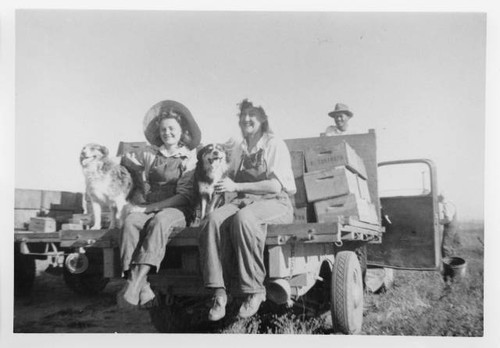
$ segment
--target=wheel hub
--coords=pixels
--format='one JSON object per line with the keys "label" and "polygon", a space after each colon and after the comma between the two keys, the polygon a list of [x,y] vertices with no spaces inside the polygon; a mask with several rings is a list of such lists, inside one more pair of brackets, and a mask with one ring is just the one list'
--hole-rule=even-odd
{"label": "wheel hub", "polygon": [[88,269],[89,263],[88,259],[86,255],[82,253],[73,253],[68,255],[65,261],[65,265],[69,272],[73,274],[80,274],[84,272]]}

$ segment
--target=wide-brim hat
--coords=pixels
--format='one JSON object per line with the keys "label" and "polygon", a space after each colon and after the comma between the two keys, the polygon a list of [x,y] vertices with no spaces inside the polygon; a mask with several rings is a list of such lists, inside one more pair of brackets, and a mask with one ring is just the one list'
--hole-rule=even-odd
{"label": "wide-brim hat", "polygon": [[188,132],[186,139],[185,144],[190,150],[195,148],[201,143],[201,132],[190,111],[182,104],[176,101],[170,100],[164,100],[152,106],[146,114],[143,121],[143,127],[145,136],[150,144],[160,147],[163,143],[160,136],[159,127],[157,120],[163,111],[167,112],[172,111],[180,115],[183,120],[184,131]]}
{"label": "wide-brim hat", "polygon": [[353,117],[353,114],[349,109],[347,105],[341,103],[337,103],[334,110],[328,113],[328,114],[330,117],[334,117],[337,113],[338,114],[342,113],[348,115],[349,117]]}

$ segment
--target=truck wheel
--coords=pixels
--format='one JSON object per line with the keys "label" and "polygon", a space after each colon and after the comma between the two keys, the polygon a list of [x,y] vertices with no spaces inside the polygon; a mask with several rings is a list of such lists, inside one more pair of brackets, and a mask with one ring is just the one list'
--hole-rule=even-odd
{"label": "truck wheel", "polygon": [[22,254],[19,250],[19,245],[15,243],[14,248],[14,292],[15,296],[24,296],[29,295],[32,289],[34,283],[36,271],[36,267],[35,258],[32,256]]}
{"label": "truck wheel", "polygon": [[71,273],[65,266],[63,272],[63,277],[67,286],[77,294],[90,296],[95,295],[102,291],[106,286],[110,279],[103,276],[103,255],[101,250],[94,252],[87,251],[86,255],[89,262],[89,268],[82,273],[76,274]]}
{"label": "truck wheel", "polygon": [[363,285],[362,274],[358,258],[354,252],[350,251],[341,251],[335,257],[334,265],[332,273],[331,294],[331,313],[334,332],[338,332],[346,334],[356,334],[361,332],[363,316]]}

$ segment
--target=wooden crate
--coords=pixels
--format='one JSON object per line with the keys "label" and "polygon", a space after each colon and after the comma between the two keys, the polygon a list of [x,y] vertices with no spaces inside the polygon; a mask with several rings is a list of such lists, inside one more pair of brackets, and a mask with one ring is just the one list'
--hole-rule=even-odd
{"label": "wooden crate", "polygon": [[305,154],[306,170],[309,172],[326,169],[331,169],[336,167],[343,166],[358,174],[365,179],[367,178],[367,173],[364,162],[346,141],[344,141],[334,146],[318,146],[308,149]]}
{"label": "wooden crate", "polygon": [[305,138],[291,139],[284,139],[289,151],[303,151],[306,149],[319,148],[331,148],[345,141],[350,145],[363,160],[366,169],[368,186],[372,203],[376,205],[378,213],[380,210],[380,206],[377,179],[378,175],[377,146],[375,130],[371,129],[367,133],[363,133],[340,136],[330,136]]}
{"label": "wooden crate", "polygon": [[293,214],[294,216],[294,223],[306,223],[308,222],[307,215],[307,207],[302,207],[300,208],[294,208]]}
{"label": "wooden crate", "polygon": [[361,198],[367,200],[368,202],[372,202],[368,186],[368,182],[360,176],[359,175],[357,176],[358,182],[358,186]]}
{"label": "wooden crate", "polygon": [[307,199],[306,190],[303,177],[300,177],[295,179],[296,191],[295,195],[293,195],[292,199],[295,207],[302,208],[300,207],[305,207],[307,204]]}
{"label": "wooden crate", "polygon": [[352,194],[343,196],[314,203],[314,207],[318,223],[319,222],[337,222],[339,216],[353,217],[360,221],[374,224],[378,224],[378,217],[375,206],[371,203]]}
{"label": "wooden crate", "polygon": [[[86,226],[90,226],[94,223],[94,219],[92,214],[73,214],[71,218],[70,218],[68,222],[72,224],[80,224]],[[109,226],[111,219],[112,213],[110,212],[102,212],[101,215],[101,220],[102,228]]]}
{"label": "wooden crate", "polygon": [[121,156],[125,154],[126,153],[135,153],[135,154],[138,158],[142,158],[142,155],[145,150],[147,150],[148,146],[147,142],[120,142],[118,148],[117,152],[117,156]]}
{"label": "wooden crate", "polygon": [[360,196],[357,175],[344,167],[340,167],[333,169],[327,169],[313,172],[305,173],[304,178],[305,189],[308,202],[314,202],[349,194],[353,194],[358,197]]}
{"label": "wooden crate", "polygon": [[291,160],[293,175],[294,173],[294,178],[298,178],[302,177],[305,171],[305,156],[303,151],[290,151]]}
{"label": "wooden crate", "polygon": [[61,227],[62,230],[83,230],[84,228],[85,227],[81,224],[69,223],[63,223]]}
{"label": "wooden crate", "polygon": [[14,208],[17,209],[37,209],[37,210],[41,208],[42,194],[42,190],[20,189],[15,189],[15,203]]}
{"label": "wooden crate", "polygon": [[14,228],[17,229],[27,230],[29,225],[30,220],[32,217],[36,217],[39,215],[40,211],[35,209],[14,209]]}
{"label": "wooden crate", "polygon": [[56,230],[56,222],[54,219],[47,217],[31,217],[30,220],[29,226],[29,230],[35,232],[55,232]]}
{"label": "wooden crate", "polygon": [[75,224],[90,225],[92,222],[92,215],[90,214],[73,214],[71,219],[69,222],[73,224]]}
{"label": "wooden crate", "polygon": [[69,211],[78,212],[83,212],[83,193],[78,193],[62,191],[42,191],[41,208],[45,210],[61,210]]}

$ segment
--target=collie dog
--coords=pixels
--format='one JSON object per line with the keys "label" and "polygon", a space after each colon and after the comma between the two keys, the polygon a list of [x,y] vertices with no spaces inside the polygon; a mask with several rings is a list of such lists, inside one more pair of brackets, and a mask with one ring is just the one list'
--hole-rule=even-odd
{"label": "collie dog", "polygon": [[201,149],[197,155],[197,163],[194,176],[195,178],[195,188],[201,208],[201,219],[224,203],[224,194],[219,194],[215,192],[215,184],[219,181],[227,176],[228,170],[228,158],[224,146],[220,144],[208,144]]}
{"label": "collie dog", "polygon": [[86,193],[90,200],[94,219],[94,223],[91,229],[101,229],[101,214],[103,206],[107,206],[111,212],[111,218],[109,228],[121,228],[123,223],[124,215],[124,208],[128,202],[127,200],[132,191],[134,186],[134,182],[130,173],[125,167],[111,160],[108,156],[109,152],[106,147],[96,144],[87,144],[82,149],[80,155],[80,161],[85,179],[86,189]]}

